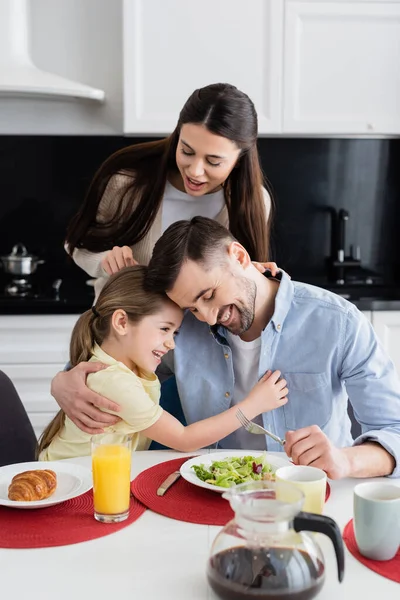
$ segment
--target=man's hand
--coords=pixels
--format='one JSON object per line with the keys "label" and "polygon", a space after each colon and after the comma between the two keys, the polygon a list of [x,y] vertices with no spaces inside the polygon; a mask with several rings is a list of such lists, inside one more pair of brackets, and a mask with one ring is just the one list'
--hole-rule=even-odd
{"label": "man's hand", "polygon": [[284,448],[286,453],[292,460],[294,464],[299,465],[313,466],[324,470],[329,478],[334,479],[338,479],[350,476],[351,467],[348,455],[344,449],[336,448],[318,426],[312,424],[312,426],[293,431],[286,432],[285,438],[286,442]]}
{"label": "man's hand", "polygon": [[82,362],[75,367],[68,371],[59,372],[52,381],[51,388],[51,393],[67,416],[73,421],[78,428],[85,432],[93,435],[104,432],[103,428],[114,424],[118,422],[120,418],[102,411],[98,407],[118,412],[120,409],[119,405],[92,391],[86,385],[86,378],[89,373],[93,373],[102,370],[108,366],[98,362]]}

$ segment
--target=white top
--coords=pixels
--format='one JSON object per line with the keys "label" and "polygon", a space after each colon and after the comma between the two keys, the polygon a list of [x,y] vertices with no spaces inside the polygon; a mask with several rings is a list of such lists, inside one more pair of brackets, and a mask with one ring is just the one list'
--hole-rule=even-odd
{"label": "white top", "polygon": [[[52,598],[50,590],[56,590],[54,596],[59,600],[89,600],[109,600],[116,597],[143,600],[217,600],[207,584],[206,569],[210,548],[221,527],[195,524],[175,520],[147,510],[138,520],[118,532],[90,541],[66,546],[38,549],[0,549],[1,578],[0,589],[2,598],[29,598],[33,600]],[[400,585],[381,576],[366,568],[345,550],[345,579],[340,585],[337,579],[337,571],[332,544],[326,536],[316,534],[316,539],[320,545],[325,558],[326,570],[326,580],[317,600],[395,600],[399,598]],[[325,514],[335,519],[341,530],[352,516],[352,492],[359,479],[349,479],[330,482],[332,490],[331,496],[325,507]],[[132,478],[153,465],[186,455],[173,451],[145,451],[134,453],[132,463]],[[89,456],[68,461],[90,468],[91,460]],[[40,573],[45,581],[45,588],[40,584]],[[373,481],[384,481],[383,477]],[[207,453],[198,450],[196,454]],[[98,525],[105,528],[109,525]]]}
{"label": "white top", "polygon": [[207,217],[212,219],[216,219],[225,205],[224,193],[222,188],[216,192],[204,195],[198,197],[192,196],[175,188],[171,183],[167,181],[162,206],[162,218],[161,229],[162,233],[173,223],[179,220],[189,220],[195,216]]}
{"label": "white top", "polygon": [[[235,381],[232,401],[232,405],[236,405],[246,398],[251,390],[257,382],[259,378],[258,374],[261,346],[261,337],[249,342],[243,340],[238,336],[226,331],[226,337],[232,352],[232,360],[234,371],[234,377]],[[256,435],[248,433],[243,427],[230,435],[235,439],[233,443],[239,447],[265,450],[266,446],[266,437],[261,435]],[[262,416],[260,415],[252,420],[263,427]]]}
{"label": "white top", "polygon": [[[228,211],[224,199],[223,190],[196,198],[177,189],[167,181],[161,206],[149,231],[137,244],[131,246],[134,258],[139,264],[148,265],[155,244],[162,234],[166,227],[176,219],[189,219],[197,215],[210,216],[224,226],[229,227]],[[124,202],[124,195],[132,181],[133,174],[118,174],[111,177],[100,202],[98,218],[105,220],[115,213],[116,207],[119,203]],[[95,285],[95,294],[97,298],[108,276],[101,266],[101,262],[109,251],[93,252],[79,248],[74,250],[72,257],[75,263],[93,278],[97,278]],[[267,190],[262,187],[267,218],[271,208],[271,200]],[[166,194],[168,198],[168,206],[165,207]],[[181,208],[186,213],[182,216]],[[68,252],[66,244],[64,249]]]}

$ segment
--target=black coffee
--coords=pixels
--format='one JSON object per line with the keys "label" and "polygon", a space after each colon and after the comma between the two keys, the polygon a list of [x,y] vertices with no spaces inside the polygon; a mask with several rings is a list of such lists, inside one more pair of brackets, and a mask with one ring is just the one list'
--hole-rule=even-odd
{"label": "black coffee", "polygon": [[303,551],[285,547],[253,550],[243,547],[236,547],[217,554],[210,559],[207,573],[209,582],[212,588],[222,600],[308,600],[315,597],[322,587],[324,580],[324,565],[317,559],[312,559],[310,555]]}

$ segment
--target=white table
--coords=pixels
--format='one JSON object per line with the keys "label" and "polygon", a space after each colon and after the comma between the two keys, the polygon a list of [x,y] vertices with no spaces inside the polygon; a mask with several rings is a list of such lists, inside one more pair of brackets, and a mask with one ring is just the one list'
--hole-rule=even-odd
{"label": "white table", "polygon": [[[77,544],[53,548],[16,550],[0,549],[0,590],[1,598],[37,600],[120,600],[204,600],[217,598],[208,586],[205,571],[211,545],[221,527],[199,525],[173,520],[147,510],[139,519],[119,532],[90,541]],[[319,534],[318,539],[324,554],[326,563],[326,581],[318,600],[400,600],[400,585],[384,578],[373,572],[354,559],[346,549],[346,569],[343,584],[338,584],[335,555],[330,540]],[[359,480],[330,481],[332,492],[324,513],[334,518],[342,529],[352,515],[352,489]],[[132,463],[132,478],[145,469],[160,462],[183,456],[182,453],[170,451],[135,452]],[[90,458],[86,457],[69,461],[90,467]]]}

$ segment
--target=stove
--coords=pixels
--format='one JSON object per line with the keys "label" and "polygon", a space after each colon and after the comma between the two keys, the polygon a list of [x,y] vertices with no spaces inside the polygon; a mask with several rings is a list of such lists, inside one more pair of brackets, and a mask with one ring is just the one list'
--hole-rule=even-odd
{"label": "stove", "polygon": [[23,276],[13,276],[9,280],[3,287],[2,292],[0,292],[0,299],[3,301],[7,300],[12,301],[21,299],[54,301],[57,302],[61,301],[60,292],[60,288],[62,283],[62,279],[55,279],[52,284],[39,283],[38,280],[29,275],[25,275]]}
{"label": "stove", "polygon": [[94,297],[93,290],[75,279],[47,277],[39,277],[35,274],[31,276],[13,276],[0,273],[0,315],[25,314],[80,314],[91,307]]}

